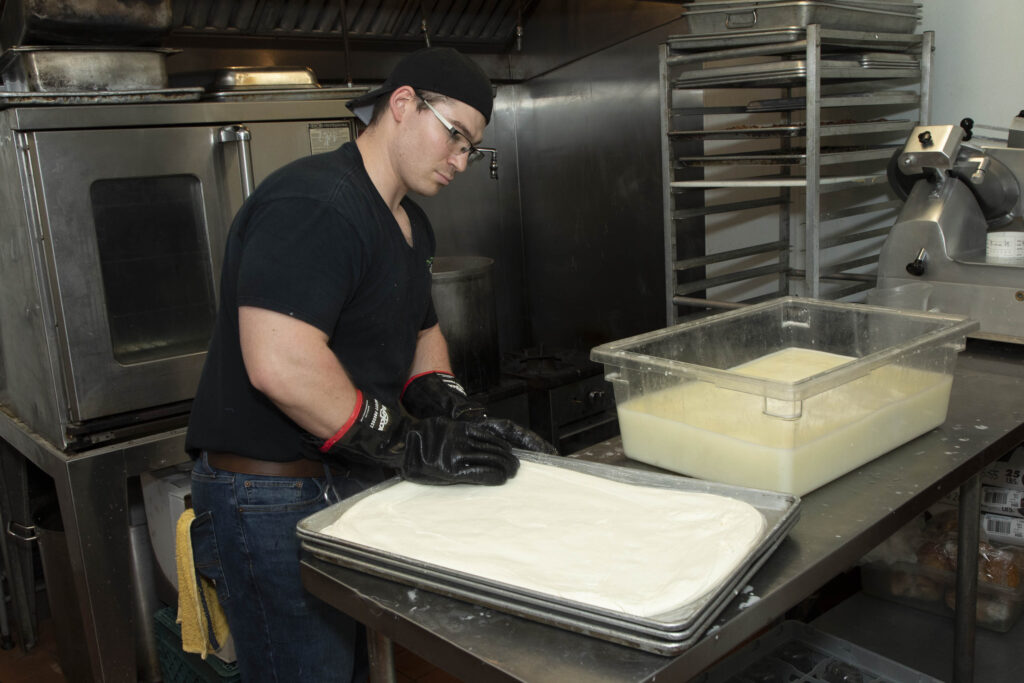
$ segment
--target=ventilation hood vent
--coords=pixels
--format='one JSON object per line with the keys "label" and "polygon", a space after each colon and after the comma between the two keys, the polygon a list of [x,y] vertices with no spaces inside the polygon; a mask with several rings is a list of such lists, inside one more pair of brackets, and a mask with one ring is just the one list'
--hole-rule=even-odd
{"label": "ventilation hood vent", "polygon": [[442,44],[491,49],[503,49],[513,44],[517,36],[517,28],[536,0],[179,0],[173,0],[172,35],[179,36],[244,37],[348,40],[361,43],[365,42],[399,44]]}

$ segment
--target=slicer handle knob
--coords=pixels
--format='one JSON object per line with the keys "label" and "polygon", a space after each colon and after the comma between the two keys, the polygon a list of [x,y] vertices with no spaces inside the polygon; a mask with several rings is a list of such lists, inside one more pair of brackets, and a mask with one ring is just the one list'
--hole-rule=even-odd
{"label": "slicer handle knob", "polygon": [[927,256],[925,249],[922,248],[914,260],[906,265],[906,271],[917,278],[925,273]]}
{"label": "slicer handle knob", "polygon": [[923,147],[927,147],[931,146],[932,142],[932,136],[930,131],[927,130],[922,132],[918,135],[918,139]]}
{"label": "slicer handle knob", "polygon": [[969,141],[973,136],[974,119],[968,117],[963,119],[962,119],[959,125],[964,130],[964,134],[963,141]]}

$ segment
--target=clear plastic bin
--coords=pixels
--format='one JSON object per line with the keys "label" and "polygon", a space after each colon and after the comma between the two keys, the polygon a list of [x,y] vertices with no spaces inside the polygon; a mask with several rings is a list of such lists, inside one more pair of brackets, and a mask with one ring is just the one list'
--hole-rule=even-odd
{"label": "clear plastic bin", "polygon": [[796,621],[784,621],[778,626],[723,659],[711,669],[694,679],[694,683],[774,683],[779,682],[808,683],[940,683],[936,679],[859,646]]}
{"label": "clear plastic bin", "polygon": [[[952,618],[955,614],[956,596],[956,573],[909,562],[897,562],[889,564],[873,562],[861,566],[862,587],[866,593],[939,615]],[[998,632],[1006,632],[1012,628],[1024,610],[1024,583],[1011,587],[979,579],[978,586],[976,617],[978,626]]]}
{"label": "clear plastic bin", "polygon": [[802,495],[945,422],[957,353],[978,323],[958,316],[786,297],[598,346],[592,350],[592,359],[605,365],[606,377],[613,386],[625,454],[633,459],[703,479]]}

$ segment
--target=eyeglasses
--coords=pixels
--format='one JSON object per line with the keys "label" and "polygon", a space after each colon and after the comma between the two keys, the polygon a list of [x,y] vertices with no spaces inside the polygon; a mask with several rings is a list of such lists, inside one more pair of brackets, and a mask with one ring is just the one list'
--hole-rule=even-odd
{"label": "eyeglasses", "polygon": [[[485,157],[484,152],[473,144],[466,135],[456,128],[423,97],[418,96],[438,120],[447,130],[449,134],[449,149],[457,149],[456,155],[460,156],[465,154],[469,163],[477,161]],[[460,137],[465,140],[465,145],[460,144],[459,139]]]}

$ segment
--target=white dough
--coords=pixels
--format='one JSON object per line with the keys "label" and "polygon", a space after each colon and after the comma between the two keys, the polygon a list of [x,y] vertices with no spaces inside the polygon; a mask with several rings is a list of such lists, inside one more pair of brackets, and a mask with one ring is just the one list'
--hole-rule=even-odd
{"label": "white dough", "polygon": [[625,484],[563,468],[523,461],[517,475],[503,486],[428,486],[403,481],[359,501],[323,532],[343,540],[548,595],[636,616],[656,616],[689,604],[721,584],[761,541],[767,524],[759,511],[745,502],[722,496]]}

